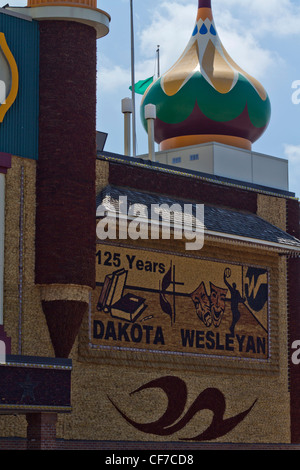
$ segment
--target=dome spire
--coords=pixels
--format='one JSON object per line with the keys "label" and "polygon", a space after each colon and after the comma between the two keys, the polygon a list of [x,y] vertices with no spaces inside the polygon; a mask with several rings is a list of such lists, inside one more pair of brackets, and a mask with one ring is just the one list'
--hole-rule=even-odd
{"label": "dome spire", "polygon": [[268,124],[270,117],[270,104],[268,96],[262,85],[235,63],[225,49],[220,39],[215,25],[211,8],[211,0],[198,0],[198,7],[195,24],[189,41],[183,53],[174,65],[149,87],[144,96],[141,107],[141,116],[146,130],[146,124],[143,117],[143,109],[146,104],[151,103],[157,105],[157,118],[155,124],[155,140],[159,143],[162,150],[214,141],[247,149],[251,149],[252,144],[262,135]]}
{"label": "dome spire", "polygon": [[198,0],[198,9],[201,8],[211,8],[211,0]]}

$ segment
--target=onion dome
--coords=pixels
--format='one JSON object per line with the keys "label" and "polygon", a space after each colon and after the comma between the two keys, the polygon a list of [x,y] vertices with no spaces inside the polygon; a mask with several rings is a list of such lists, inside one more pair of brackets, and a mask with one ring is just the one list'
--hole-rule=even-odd
{"label": "onion dome", "polygon": [[154,127],[155,141],[160,144],[160,149],[165,150],[209,142],[217,142],[251,150],[252,144],[262,135],[269,123],[271,111],[270,101],[264,88],[258,81],[240,68],[232,59],[226,51],[219,38],[213,18],[211,7],[211,0],[198,0],[198,9],[196,21],[189,43],[178,61],[165,73],[150,85],[144,94],[141,105],[141,120],[147,131],[147,125],[144,115],[144,106],[150,103],[156,105],[156,118]]}

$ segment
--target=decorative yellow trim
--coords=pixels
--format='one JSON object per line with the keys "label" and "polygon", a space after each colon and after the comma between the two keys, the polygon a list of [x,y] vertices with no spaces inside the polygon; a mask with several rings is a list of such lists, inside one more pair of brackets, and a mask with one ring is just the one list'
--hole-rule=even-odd
{"label": "decorative yellow trim", "polygon": [[15,60],[7,44],[4,33],[0,33],[0,46],[7,61],[10,67],[11,71],[11,88],[9,93],[5,101],[0,107],[0,122],[3,122],[4,117],[9,108],[11,107],[17,97],[19,84],[19,75],[17,65]]}
{"label": "decorative yellow trim", "polygon": [[54,406],[48,405],[50,406],[44,405],[46,406],[40,405],[34,405],[20,404],[22,405],[16,404],[6,404],[2,405],[1,403],[0,408],[2,412],[6,410],[15,410],[20,412],[23,411],[27,411],[27,413],[30,409],[32,412],[37,411],[67,412],[71,412],[72,410],[71,404],[70,406],[58,406],[52,405]]}

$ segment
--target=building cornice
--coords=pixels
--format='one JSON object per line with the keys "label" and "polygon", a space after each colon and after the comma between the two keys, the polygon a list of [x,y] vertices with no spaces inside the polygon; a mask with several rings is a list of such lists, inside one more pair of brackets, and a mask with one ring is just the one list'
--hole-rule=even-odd
{"label": "building cornice", "polygon": [[2,174],[6,174],[8,169],[11,168],[11,155],[7,153],[0,152],[0,173]]}

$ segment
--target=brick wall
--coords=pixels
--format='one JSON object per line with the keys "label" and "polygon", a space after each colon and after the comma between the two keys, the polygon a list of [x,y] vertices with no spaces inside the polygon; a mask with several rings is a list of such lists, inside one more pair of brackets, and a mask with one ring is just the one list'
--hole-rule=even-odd
{"label": "brick wall", "polygon": [[221,184],[208,182],[203,180],[186,177],[144,168],[140,168],[129,165],[125,167],[124,165],[115,163],[110,163],[109,176],[109,183],[113,185],[127,187],[134,189],[166,195],[176,198],[185,199],[206,204],[223,206],[238,210],[244,210],[253,213],[257,213],[257,194],[256,192]]}
{"label": "brick wall", "polygon": [[86,25],[68,21],[44,21],[40,23],[39,144],[39,158],[37,168],[36,194],[37,198],[36,223],[36,283],[45,287],[51,285],[71,287],[71,294],[68,290],[51,293],[51,299],[46,293],[42,303],[56,357],[68,357],[79,329],[83,316],[87,309],[88,300],[74,299],[72,286],[78,286],[90,289],[94,287],[95,279],[94,259],[95,247],[95,180],[96,144],[96,32],[94,28]]}

